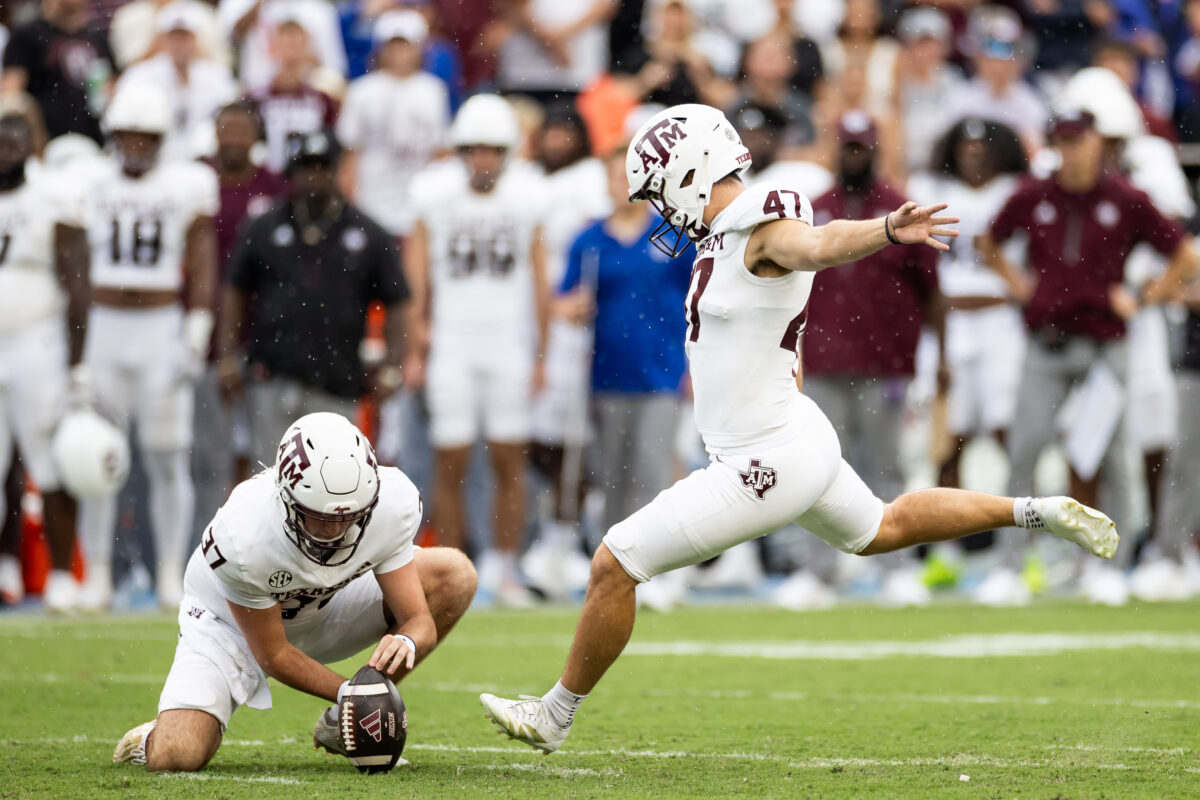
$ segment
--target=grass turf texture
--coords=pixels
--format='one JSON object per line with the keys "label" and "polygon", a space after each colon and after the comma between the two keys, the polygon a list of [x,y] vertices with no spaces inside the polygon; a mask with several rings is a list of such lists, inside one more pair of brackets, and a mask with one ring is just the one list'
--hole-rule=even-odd
{"label": "grass turf texture", "polygon": [[[564,750],[547,758],[495,734],[476,701],[478,691],[543,693],[558,675],[577,616],[576,609],[524,613],[473,612],[444,646],[400,687],[409,710],[408,766],[383,776],[362,776],[340,758],[312,752],[310,731],[323,703],[275,684],[272,711],[239,710],[213,763],[196,777],[156,776],[109,759],[123,731],[151,717],[174,650],[175,624],[166,617],[131,617],[89,621],[59,621],[23,616],[0,617],[0,744],[0,798],[349,797],[495,798],[753,796],[833,798],[1192,798],[1200,796],[1200,644],[1197,604],[1143,605],[1114,610],[1057,602],[1009,612],[947,605],[899,612],[854,607],[801,615],[754,607],[694,608],[665,616],[641,615],[633,646],[654,650],[689,642],[696,654],[624,656],[585,705]],[[927,642],[951,637],[1020,634],[1124,635],[1149,633],[1173,637],[1174,645],[1084,649],[1036,656],[946,657],[899,655],[863,660],[713,656],[704,648],[729,643],[844,642]],[[340,670],[350,675],[359,662],[349,661]]]}

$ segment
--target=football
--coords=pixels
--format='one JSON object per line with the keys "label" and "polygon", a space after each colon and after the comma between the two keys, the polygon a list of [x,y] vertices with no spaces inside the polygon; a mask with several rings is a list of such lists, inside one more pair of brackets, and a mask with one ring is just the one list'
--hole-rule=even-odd
{"label": "football", "polygon": [[355,673],[337,709],[341,744],[346,756],[360,772],[373,774],[391,771],[399,759],[406,743],[407,719],[405,705],[395,684],[378,670],[365,666]]}

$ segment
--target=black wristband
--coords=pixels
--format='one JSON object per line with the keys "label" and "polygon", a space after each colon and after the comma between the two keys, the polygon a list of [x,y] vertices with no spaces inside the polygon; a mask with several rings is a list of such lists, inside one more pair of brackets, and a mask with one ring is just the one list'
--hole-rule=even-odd
{"label": "black wristband", "polygon": [[885,216],[885,234],[888,240],[891,244],[898,245],[903,244],[895,235],[890,224],[890,213]]}

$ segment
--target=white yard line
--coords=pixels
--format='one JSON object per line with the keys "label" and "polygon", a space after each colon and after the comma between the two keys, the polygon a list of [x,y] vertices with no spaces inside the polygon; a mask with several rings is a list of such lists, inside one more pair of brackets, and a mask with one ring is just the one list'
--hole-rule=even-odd
{"label": "white yard line", "polygon": [[[1138,708],[1164,708],[1190,710],[1200,710],[1200,701],[1177,699],[1100,698],[1095,697],[1061,698],[1029,696],[913,694],[904,693],[876,694],[815,693],[796,691],[781,691],[759,692],[747,690],[643,689],[630,691],[631,694],[661,697],[696,697],[710,699],[733,699],[737,700],[761,698],[777,701],[793,701],[800,702],[816,700],[874,703],[900,703],[954,705],[1026,705],[1041,706],[1064,705],[1095,705]],[[494,684],[441,682],[423,683],[418,679],[409,680],[407,685],[411,690],[472,694],[487,692],[495,693],[501,688],[511,696],[520,693],[537,693],[536,687],[499,687]]]}
{"label": "white yard line", "polygon": [[459,766],[459,771],[478,769],[501,772],[508,771],[515,771],[528,772],[558,777],[617,777],[623,775],[620,771],[609,768],[597,769],[547,766],[522,762],[507,764],[467,765]]}
{"label": "white yard line", "polygon": [[624,650],[628,655],[730,657],[799,660],[876,660],[900,657],[981,658],[1024,656],[1050,656],[1079,651],[1107,651],[1137,649],[1185,652],[1200,652],[1200,634],[1153,632],[1115,632],[1096,634],[1062,633],[1011,633],[950,636],[934,640],[794,641],[767,642],[757,641],[674,641],[658,642],[634,641]]}
{"label": "white yard line", "polygon": [[304,785],[312,782],[297,779],[272,776],[252,776],[246,777],[215,772],[203,772],[201,773],[163,773],[162,777],[170,779],[201,781],[226,781],[238,783],[296,785]]}
{"label": "white yard line", "polygon": [[[981,754],[960,753],[943,757],[880,758],[812,757],[800,759],[784,755],[741,751],[719,752],[666,751],[619,749],[570,749],[555,757],[557,763],[572,757],[594,757],[651,760],[695,759],[756,762],[768,762],[795,769],[824,769],[852,767],[962,767],[980,766],[1004,768],[1061,769],[1080,767],[1096,769],[1125,771],[1139,768],[1119,762],[1089,762],[1077,765],[1051,760],[1012,758]],[[461,769],[510,770],[543,773],[560,777],[614,777],[623,774],[618,770],[559,766],[541,761],[542,756],[517,744],[486,746],[460,746],[441,744],[409,743],[405,751],[516,756],[527,756],[537,761],[484,765],[462,765]],[[300,784],[309,782],[289,778],[263,777],[244,777],[205,772],[175,776],[199,780],[225,780],[250,782]],[[1183,748],[1108,748],[1079,745],[1060,748],[1085,752],[1144,752],[1159,755],[1192,755],[1194,751]],[[71,738],[53,737],[26,742],[7,740],[8,744],[62,745],[95,742],[103,738],[91,739],[86,735],[77,735]],[[296,744],[296,739],[286,737],[274,742],[228,739],[221,744],[227,747],[256,747]],[[1187,773],[1200,772],[1200,768],[1184,767]]]}
{"label": "white yard line", "polygon": [[[957,754],[945,757],[890,759],[819,757],[799,759],[773,754],[745,752],[708,752],[602,749],[582,750],[572,749],[564,752],[563,756],[647,759],[706,759],[766,762],[778,763],[786,767],[800,769],[825,769],[837,767],[856,767],[894,766],[901,767],[943,766],[980,766],[1042,768],[1063,768],[1062,763],[1045,760],[1015,759],[986,755]],[[502,746],[458,746],[415,743],[406,749],[455,753],[488,754],[511,754],[521,752],[520,745]],[[1121,763],[1088,763],[1089,768],[1117,770],[1129,770],[1135,768]]]}

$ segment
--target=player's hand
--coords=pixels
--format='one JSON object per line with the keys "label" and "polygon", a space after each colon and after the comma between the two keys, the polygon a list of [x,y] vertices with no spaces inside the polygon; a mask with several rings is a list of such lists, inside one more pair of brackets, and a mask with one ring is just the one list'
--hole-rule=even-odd
{"label": "player's hand", "polygon": [[1108,295],[1111,310],[1119,317],[1124,320],[1128,320],[1136,315],[1140,307],[1138,300],[1132,291],[1123,284],[1117,283],[1109,286]]}
{"label": "player's hand", "polygon": [[531,375],[531,395],[538,395],[545,387],[546,380],[545,377],[545,371],[542,359],[540,357],[535,361]]}
{"label": "player's hand", "polygon": [[555,299],[552,308],[554,315],[559,317],[574,325],[584,325],[594,317],[596,312],[594,299],[591,292],[585,289],[579,288],[561,296]]}
{"label": "player's hand", "polygon": [[236,360],[231,358],[225,358],[218,362],[217,368],[218,372],[218,388],[222,401],[228,406],[244,394],[244,382],[241,369]]}
{"label": "player's hand", "polygon": [[425,358],[418,355],[411,355],[405,357],[401,366],[401,372],[404,388],[410,390],[418,390],[423,387],[425,380]]}
{"label": "player's hand", "polygon": [[90,370],[85,364],[78,364],[71,367],[69,374],[67,404],[73,407],[91,405],[96,399],[96,392]]}
{"label": "player's hand", "polygon": [[367,665],[384,673],[390,678],[398,673],[403,666],[407,671],[413,669],[415,662],[416,654],[414,650],[410,648],[405,638],[396,635],[388,634],[383,637],[368,661]]}
{"label": "player's hand", "polygon": [[949,250],[949,245],[939,241],[933,237],[958,237],[958,230],[941,226],[957,224],[960,218],[947,216],[936,216],[947,208],[947,203],[921,207],[912,201],[908,201],[889,215],[891,227],[896,238],[905,244],[925,244],[938,250],[945,251]]}

